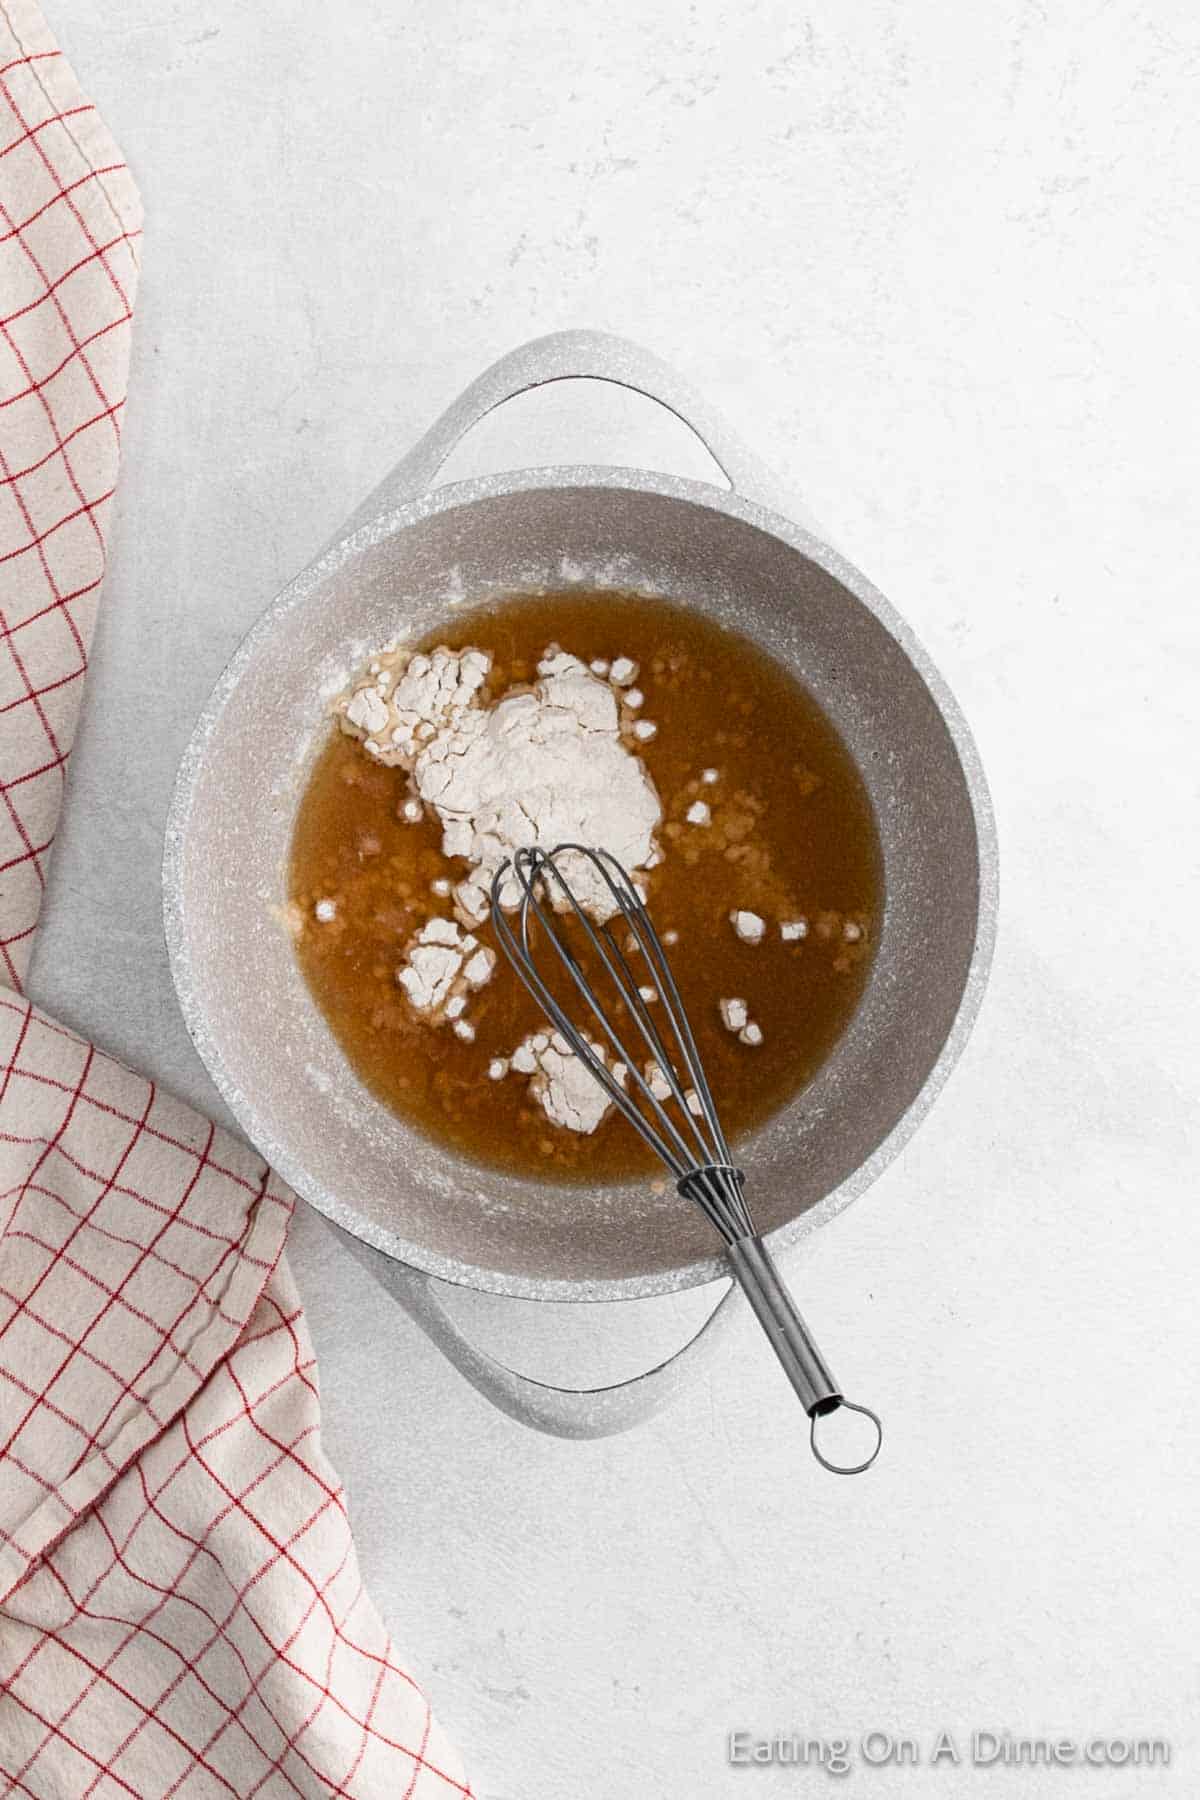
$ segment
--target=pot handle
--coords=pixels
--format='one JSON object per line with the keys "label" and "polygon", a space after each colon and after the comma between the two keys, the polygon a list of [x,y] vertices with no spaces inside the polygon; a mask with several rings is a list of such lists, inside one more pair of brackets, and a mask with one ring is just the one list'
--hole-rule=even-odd
{"label": "pot handle", "polygon": [[596,1388],[576,1389],[547,1384],[510,1369],[470,1340],[459,1327],[441,1298],[441,1291],[450,1285],[395,1259],[337,1228],[346,1247],[402,1306],[468,1382],[502,1412],[522,1424],[559,1438],[584,1439],[615,1435],[652,1416],[703,1369],[734,1312],[737,1283],[730,1284],[698,1330],[679,1349],[657,1366],[622,1382]]}
{"label": "pot handle", "polygon": [[355,512],[348,528],[353,531],[387,511],[430,491],[446,458],[471,428],[496,407],[524,392],[563,379],[593,379],[613,383],[655,400],[689,427],[711,455],[734,492],[817,533],[817,528],[788,490],[734,432],[722,415],[664,360],[631,340],[599,330],[567,330],[533,339],[499,358],[467,387]]}

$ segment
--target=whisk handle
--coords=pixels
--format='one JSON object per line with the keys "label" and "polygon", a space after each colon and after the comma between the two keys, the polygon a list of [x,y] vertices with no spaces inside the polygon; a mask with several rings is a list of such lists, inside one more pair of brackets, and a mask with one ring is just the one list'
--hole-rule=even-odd
{"label": "whisk handle", "polygon": [[757,1235],[734,1240],[728,1247],[728,1256],[734,1273],[804,1407],[809,1416],[838,1405],[844,1396],[816,1345],[763,1240]]}
{"label": "whisk handle", "polygon": [[[832,1474],[860,1474],[871,1466],[883,1443],[883,1426],[871,1409],[845,1397],[814,1340],[761,1237],[742,1237],[725,1246],[737,1281],[770,1341],[811,1422],[809,1440],[816,1461]],[[817,1422],[842,1408],[870,1419],[875,1429],[872,1453],[857,1462],[836,1462],[817,1441]]]}
{"label": "whisk handle", "polygon": [[[839,1474],[859,1474],[874,1461],[882,1442],[882,1426],[876,1414],[869,1408],[846,1399],[814,1341],[763,1240],[753,1234],[727,1244],[727,1253],[735,1276],[777,1354],[779,1360],[811,1420],[810,1440],[813,1454],[826,1469]],[[874,1447],[865,1459],[848,1463],[834,1460],[817,1442],[817,1421],[842,1408],[864,1416],[875,1427]]]}

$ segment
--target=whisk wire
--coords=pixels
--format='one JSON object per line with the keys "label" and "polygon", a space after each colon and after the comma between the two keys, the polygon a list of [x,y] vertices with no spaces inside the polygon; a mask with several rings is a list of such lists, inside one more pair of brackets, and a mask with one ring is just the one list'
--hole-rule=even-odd
{"label": "whisk wire", "polygon": [[[753,1232],[753,1223],[745,1200],[740,1172],[733,1166],[685,1008],[659,936],[629,875],[609,853],[566,842],[548,853],[535,846],[518,850],[511,866],[524,896],[519,915],[521,957],[516,971],[563,1036],[625,1116],[651,1144],[676,1177],[681,1192],[698,1203],[728,1243]],[[555,860],[569,853],[589,859],[598,870],[666,1003],[664,1009],[700,1110],[694,1113],[672,1056],[641,993],[635,973],[610,924],[596,927]],[[692,1149],[617,1032],[558,922],[559,908],[547,909],[547,888],[551,886],[594,949],[645,1045],[696,1148]],[[623,1064],[658,1130],[582,1033],[538,972],[530,930],[531,912],[617,1060]],[[502,908],[494,904],[495,925],[506,948],[513,935]]]}
{"label": "whisk wire", "polygon": [[[656,1021],[641,993],[632,969],[611,928],[605,927],[603,933],[621,967],[631,991],[625,1001],[641,1029],[643,1040],[652,1051],[654,1067],[670,1089],[670,1096],[679,1108],[682,1118],[696,1145],[695,1158],[702,1162],[720,1155],[720,1144],[707,1142],[702,1131],[703,1115],[697,1116],[689,1103],[687,1090],[682,1086],[674,1068],[671,1052],[658,1029]],[[693,1153],[689,1152],[687,1162],[693,1161]],[[623,915],[629,924],[633,922],[628,915]],[[647,972],[656,973],[651,966]],[[653,1084],[650,1089],[653,1098]]]}
{"label": "whisk wire", "polygon": [[686,1067],[690,1083],[701,1105],[701,1114],[712,1136],[712,1146],[705,1149],[714,1161],[730,1162],[730,1153],[691,1027],[689,1018],[663,945],[647,909],[627,873],[609,853],[602,850],[596,853],[606,870],[611,869],[619,879],[609,887],[621,898],[623,914],[630,925],[660,993],[665,998],[667,1015]]}
{"label": "whisk wire", "polygon": [[[542,853],[519,852],[513,869],[525,893],[520,919],[520,946],[493,893],[493,920],[497,935],[519,978],[566,1041],[629,1122],[643,1135],[678,1179],[685,1175],[691,1162],[687,1146],[668,1115],[654,1097],[635,1060],[629,1058],[563,936],[549,921],[535,886],[543,865]],[[587,1006],[618,1061],[626,1062],[627,1076],[635,1082],[662,1130],[643,1113],[592,1046],[586,1032],[581,1032],[538,972],[529,936],[529,913],[531,908],[544,930],[544,934]],[[591,921],[580,911],[584,927],[606,961]]]}
{"label": "whisk wire", "polygon": [[[639,991],[639,984],[609,925],[602,929],[619,960],[627,981],[622,986],[622,996],[639,1025],[642,1035],[697,1144],[700,1163],[729,1161],[729,1152],[695,1043],[685,1009],[663,947],[642,898],[623,866],[608,852],[570,843],[555,850],[551,856],[567,851],[593,860],[637,945],[660,996],[666,999],[665,1011],[701,1110],[697,1115],[688,1104],[687,1093],[676,1072],[674,1061]],[[554,874],[590,935],[595,936],[592,924],[554,864]],[[708,1127],[711,1141],[706,1141],[700,1129],[701,1121]]]}
{"label": "whisk wire", "polygon": [[[549,942],[613,1051],[657,1123],[652,1145],[678,1178],[684,1176],[694,1160],[689,1146],[642,1072],[638,1057],[631,1054],[618,1036],[590,981],[584,974],[563,933],[547,910],[538,885],[551,879],[590,942],[656,1062],[665,1057],[664,1046],[640,996],[631,968],[610,935],[599,931],[552,859],[563,852],[582,850],[579,846],[563,845],[550,855],[534,848],[520,850],[514,860],[515,872],[527,899],[522,908],[522,943],[532,962],[528,933],[529,912],[532,908]],[[606,1067],[604,1089],[615,1099],[627,1118],[645,1134],[648,1123],[645,1114]],[[600,1059],[552,995],[550,1008],[558,1027],[573,1049],[580,1038],[592,1056],[584,1059],[595,1074]],[[669,1065],[662,1072],[679,1100],[684,1120],[691,1118]],[[623,899],[606,872],[601,871],[624,915]]]}

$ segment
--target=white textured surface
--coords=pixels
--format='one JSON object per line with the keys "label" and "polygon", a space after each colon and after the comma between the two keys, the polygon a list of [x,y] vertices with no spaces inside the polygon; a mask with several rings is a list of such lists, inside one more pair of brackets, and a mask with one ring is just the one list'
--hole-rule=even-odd
{"label": "white textured surface", "polygon": [[[869,1478],[839,1484],[812,1467],[783,1381],[748,1328],[672,1414],[606,1444],[550,1443],[488,1412],[312,1215],[298,1220],[293,1253],[320,1353],[331,1447],[347,1481],[368,1579],[490,1800],[796,1793],[803,1774],[725,1768],[725,1730],[899,1731],[1160,1732],[1176,1747],[1168,1773],[856,1770],[851,1783],[872,1796],[1034,1794],[1063,1783],[1115,1798],[1197,1792],[1196,1271],[1200,1254],[1194,1175],[1196,512],[1197,17],[1183,4],[996,6],[705,4],[339,5],[104,9],[58,0],[50,19],[133,163],[147,204],[145,265],[112,572],[32,988],[36,998],[203,1105],[214,1101],[173,1007],[159,924],[159,841],[175,760],[208,687],[245,627],[448,399],[495,354],[535,332],[586,322],[647,340],[702,385],[915,624],[965,704],[994,787],[1003,856],[1001,944],[974,1044],[928,1123],[878,1187],[827,1230],[793,1273],[819,1336],[890,1427],[884,1458]],[[708,473],[682,428],[629,396],[568,387],[514,403],[456,457],[455,473],[536,460],[622,460]],[[586,1316],[464,1295],[458,1310],[516,1361],[558,1376],[618,1374],[680,1335],[695,1296]]]}

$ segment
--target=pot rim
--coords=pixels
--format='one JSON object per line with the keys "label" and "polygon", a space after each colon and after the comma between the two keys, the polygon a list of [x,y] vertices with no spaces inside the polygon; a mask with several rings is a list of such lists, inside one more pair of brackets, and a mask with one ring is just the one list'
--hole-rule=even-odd
{"label": "pot rim", "polygon": [[766,1234],[773,1251],[791,1248],[833,1218],[869,1187],[898,1154],[927,1114],[965,1047],[979,1012],[994,951],[998,897],[998,849],[992,804],[977,747],[956,699],[906,621],[867,577],[825,541],[778,512],[715,484],[617,465],[572,464],[512,470],[441,485],[341,533],[282,589],[241,641],[210,692],[179,763],[166,825],[162,876],[164,926],[171,973],[187,1031],[210,1078],[249,1140],[293,1189],[331,1221],[391,1258],[449,1283],[524,1299],[583,1302],[641,1298],[685,1290],[729,1275],[727,1261],[718,1253],[666,1271],[608,1279],[543,1278],[502,1271],[440,1255],[366,1218],[312,1180],[298,1158],[261,1123],[253,1098],[234,1081],[215,1042],[194,982],[184,914],[182,861],[192,806],[206,751],[226,705],[260,646],[280,628],[289,612],[362,552],[433,515],[528,491],[585,488],[645,493],[695,504],[760,529],[808,558],[853,594],[901,646],[929,690],[951,736],[961,766],[974,818],[979,864],[979,890],[974,946],[958,1008],[938,1056],[913,1100],[882,1143],[844,1181],[796,1218]]}

